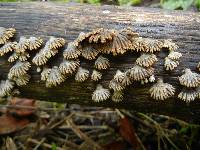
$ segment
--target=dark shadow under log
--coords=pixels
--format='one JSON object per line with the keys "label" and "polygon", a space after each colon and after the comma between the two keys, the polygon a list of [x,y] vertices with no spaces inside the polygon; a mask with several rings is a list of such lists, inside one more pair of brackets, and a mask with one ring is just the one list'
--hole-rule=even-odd
{"label": "dark shadow under log", "polygon": [[[183,54],[179,67],[174,72],[168,72],[164,71],[163,63],[167,53],[164,51],[158,54],[159,61],[155,66],[156,71],[155,73],[156,77],[160,76],[164,77],[164,81],[172,84],[177,88],[176,95],[180,92],[181,86],[179,85],[177,77],[182,74],[182,70],[187,67],[196,70],[197,63],[200,61],[200,17],[198,13],[184,11],[171,11],[149,8],[135,8],[129,7],[127,8],[111,6],[98,6],[71,4],[36,3],[35,3],[0,3],[0,26],[7,27],[14,27],[17,31],[16,40],[21,34],[28,37],[32,35],[39,36],[46,40],[50,36],[64,37],[68,42],[74,40],[80,32],[87,32],[99,27],[121,29],[125,27],[132,27],[143,37],[148,37],[158,39],[163,39],[172,38],[180,47],[178,51]],[[149,97],[148,90],[151,85],[149,84],[143,86],[138,84],[134,84],[127,88],[125,92],[125,100],[121,103],[115,103],[109,100],[102,103],[95,103],[91,101],[91,95],[96,86],[96,83],[89,81],[82,83],[76,83],[73,78],[67,79],[67,81],[58,87],[52,88],[45,88],[45,84],[40,81],[40,74],[36,72],[36,68],[34,65],[30,72],[32,76],[31,81],[28,85],[20,88],[19,87],[22,97],[38,99],[48,101],[52,101],[68,103],[76,103],[91,106],[101,106],[121,108],[144,112],[151,112],[170,115],[176,117],[197,122],[200,122],[200,101],[198,100],[192,102],[188,105],[174,97],[166,101],[162,102],[153,100]],[[118,68],[123,71],[131,67],[139,54],[135,53],[128,53],[125,55],[116,57],[108,56],[111,61],[111,68],[103,73],[103,80],[101,81],[106,87]],[[9,69],[12,65],[7,62],[7,57],[0,57],[0,79],[6,79]],[[62,60],[62,53],[59,53],[58,55],[49,61],[51,65],[58,65]],[[95,61],[87,61],[83,60],[81,65],[91,70]]]}

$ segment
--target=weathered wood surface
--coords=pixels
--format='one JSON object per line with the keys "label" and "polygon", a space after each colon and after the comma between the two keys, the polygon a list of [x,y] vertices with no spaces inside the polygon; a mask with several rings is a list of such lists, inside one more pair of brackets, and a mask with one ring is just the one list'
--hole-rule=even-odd
{"label": "weathered wood surface", "polygon": [[[188,67],[195,71],[197,63],[200,59],[200,17],[199,13],[176,11],[171,11],[149,8],[126,8],[111,6],[93,6],[73,4],[36,3],[0,3],[0,26],[7,27],[14,27],[18,30],[17,40],[20,35],[30,36],[32,35],[41,37],[46,40],[51,35],[65,38],[67,41],[71,41],[75,39],[81,31],[86,32],[99,27],[120,29],[127,26],[132,27],[143,37],[162,38],[171,38],[180,46],[179,50],[183,55],[180,65],[176,70],[170,73],[163,70],[163,59],[167,54],[167,52],[159,53],[159,62],[155,65],[156,71],[156,76],[163,76],[165,81],[169,82],[177,88],[176,97],[181,88],[178,82],[177,77],[182,74],[181,72],[183,68]],[[98,104],[91,101],[91,94],[94,90],[96,85],[94,82],[88,81],[84,83],[76,83],[73,78],[69,79],[62,85],[54,88],[45,88],[45,84],[39,81],[40,77],[40,74],[36,72],[36,67],[33,67],[30,72],[32,76],[31,83],[24,87],[20,88],[21,96],[29,98],[33,98],[43,100],[89,105],[93,105],[113,107],[123,108],[145,112],[152,112],[170,115],[176,117],[198,121],[200,120],[200,101],[197,100],[187,105],[183,102],[175,98],[172,98],[164,102],[158,102],[151,99],[148,93],[149,85],[142,86],[138,84],[135,84],[126,89],[125,96],[125,100],[121,103],[117,104],[110,101]],[[114,74],[117,69],[125,70],[130,68],[139,54],[133,53],[118,57],[113,57],[109,56],[111,61],[111,68],[104,72],[102,83],[106,86]],[[0,57],[0,78],[5,79],[11,65],[6,61],[7,57]],[[62,60],[62,53],[60,53],[50,61],[52,65],[58,65]],[[85,61],[80,65],[87,67],[92,71],[93,61]]]}

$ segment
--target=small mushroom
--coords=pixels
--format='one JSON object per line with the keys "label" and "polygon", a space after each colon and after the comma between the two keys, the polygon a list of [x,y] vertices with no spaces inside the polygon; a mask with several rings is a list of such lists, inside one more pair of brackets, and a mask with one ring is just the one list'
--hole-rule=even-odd
{"label": "small mushroom", "polygon": [[41,79],[42,81],[46,81],[48,77],[51,72],[51,68],[45,67],[43,67],[43,69],[41,73]]}
{"label": "small mushroom", "polygon": [[179,60],[182,56],[182,54],[178,52],[174,51],[170,51],[168,56],[167,57],[172,60]]}
{"label": "small mushroom", "polygon": [[46,87],[50,87],[59,85],[60,84],[65,81],[65,78],[63,74],[62,74],[57,66],[54,66],[51,70],[49,74],[47,79],[46,80]]}
{"label": "small mushroom", "polygon": [[126,86],[125,87],[133,83],[132,82],[132,81],[128,75],[127,71],[126,70],[125,75],[122,81],[121,82],[122,86]]}
{"label": "small mushroom", "polygon": [[69,59],[77,59],[81,54],[82,48],[81,50],[80,46],[76,46],[74,42],[69,42],[67,47],[68,48],[64,50],[63,54],[64,58]]}
{"label": "small mushroom", "polygon": [[124,94],[123,91],[114,91],[114,92],[111,99],[113,99],[111,100],[115,102],[119,102],[123,101],[124,98],[123,95]]}
{"label": "small mushroom", "polygon": [[25,75],[22,75],[18,77],[13,77],[13,82],[14,80],[17,85],[18,86],[22,86],[26,85],[29,81],[31,77],[31,76],[27,74],[23,74]]}
{"label": "small mushroom", "polygon": [[122,82],[125,77],[125,73],[124,73],[119,70],[117,70],[115,75],[114,76],[114,80],[116,80],[118,82]]}
{"label": "small mushroom", "polygon": [[165,70],[169,71],[174,70],[177,66],[178,68],[179,62],[178,61],[170,59],[167,57],[166,56],[164,64],[165,68]]}
{"label": "small mushroom", "polygon": [[18,43],[17,43],[15,47],[15,51],[18,53],[22,53],[26,51],[29,47],[29,39],[25,38],[27,37],[21,36]]}
{"label": "small mushroom", "polygon": [[178,98],[186,102],[187,103],[192,102],[190,101],[194,101],[198,94],[196,90],[190,89],[184,89],[179,93]]}
{"label": "small mushroom", "polygon": [[93,81],[97,81],[101,79],[102,77],[102,73],[96,70],[93,70],[91,77],[91,78]]}
{"label": "small mushroom", "polygon": [[82,56],[86,59],[91,60],[95,59],[98,54],[99,54],[99,50],[94,47],[94,46],[90,44],[91,45],[87,45],[83,47],[82,48]]}
{"label": "small mushroom", "polygon": [[163,40],[163,46],[161,47],[166,48],[167,48],[171,51],[173,51],[179,48],[177,44],[176,46],[176,43],[172,42],[172,39],[167,39]]}
{"label": "small mushroom", "polygon": [[154,72],[154,68],[151,67],[147,68],[142,67],[138,65],[134,65],[134,67],[132,67],[132,68],[128,70],[128,76],[132,79],[136,81],[140,81],[151,76],[151,74],[152,76]]}
{"label": "small mushroom", "polygon": [[0,48],[0,56],[2,56],[7,53],[13,51],[15,46],[16,46],[17,42],[9,42],[7,43]]}
{"label": "small mushroom", "polygon": [[126,86],[122,85],[122,83],[115,81],[117,80],[112,79],[109,83],[109,88],[114,90],[115,91],[120,91],[124,89],[125,87]]}
{"label": "small mushroom", "polygon": [[155,57],[157,56],[153,54],[143,53],[140,57],[136,59],[136,63],[141,66],[144,67],[151,67],[154,63],[158,61],[157,57]]}
{"label": "small mushroom", "polygon": [[59,70],[60,70],[62,74],[66,75],[70,75],[74,73],[80,65],[80,61],[78,60],[63,60],[63,61],[59,66]]}
{"label": "small mushroom", "polygon": [[93,92],[92,96],[92,100],[95,102],[100,102],[106,100],[110,97],[110,91],[107,89],[103,88],[103,86],[99,84],[98,84],[95,91]]}
{"label": "small mushroom", "polygon": [[56,38],[52,36],[51,36],[45,45],[49,48],[47,49],[57,49],[63,47],[65,44],[65,40],[62,38]]}
{"label": "small mushroom", "polygon": [[91,32],[88,33],[80,32],[78,37],[74,40],[74,44],[75,46],[79,46],[80,44],[81,43],[91,35]]}
{"label": "small mushroom", "polygon": [[38,38],[34,37],[30,37],[29,40],[29,49],[32,50],[36,50],[41,47],[41,46],[43,42],[43,41],[39,36]]}
{"label": "small mushroom", "polygon": [[191,71],[191,70],[187,68],[183,71],[186,72],[181,76],[179,77],[179,81],[181,85],[192,88],[194,87],[198,87],[200,84],[200,75]]}
{"label": "small mushroom", "polygon": [[30,57],[29,53],[25,52],[19,54],[19,58],[17,58],[21,61],[25,61],[29,59],[27,58],[31,58]]}
{"label": "small mushroom", "polygon": [[3,97],[10,94],[12,91],[14,87],[14,83],[12,81],[8,80],[1,80],[0,85],[0,97]]}
{"label": "small mushroom", "polygon": [[7,43],[8,40],[13,37],[16,32],[17,31],[13,28],[7,28],[7,29],[3,27],[0,27],[0,44],[4,44]]}
{"label": "small mushroom", "polygon": [[152,98],[156,100],[164,100],[174,95],[175,91],[175,88],[171,85],[167,83],[164,83],[162,79],[158,79],[157,83],[152,86],[149,91]]}
{"label": "small mushroom", "polygon": [[8,78],[11,79],[13,79],[13,77],[19,77],[27,73],[28,70],[30,69],[31,65],[28,61],[24,61],[24,62],[19,61],[17,62],[16,63],[14,66],[13,65],[8,74]]}
{"label": "small mushroom", "polygon": [[88,70],[81,67],[79,67],[77,72],[75,76],[75,80],[78,82],[82,82],[88,79],[89,75],[89,71]]}
{"label": "small mushroom", "polygon": [[13,52],[11,56],[9,56],[8,61],[8,62],[12,63],[13,62],[19,58],[19,53]]}
{"label": "small mushroom", "polygon": [[100,70],[104,70],[109,68],[110,66],[109,60],[106,58],[102,56],[99,56],[95,62],[95,65],[94,65],[96,69]]}

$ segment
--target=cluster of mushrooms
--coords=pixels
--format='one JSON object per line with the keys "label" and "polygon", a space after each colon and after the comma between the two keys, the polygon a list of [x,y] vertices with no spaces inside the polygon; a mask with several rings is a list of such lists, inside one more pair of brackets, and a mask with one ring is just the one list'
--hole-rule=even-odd
{"label": "cluster of mushrooms", "polygon": [[[90,79],[97,83],[97,86],[95,90],[92,94],[92,100],[96,102],[100,102],[110,98],[115,102],[123,101],[125,88],[135,82],[139,82],[143,84],[155,81],[153,66],[158,60],[155,54],[163,49],[163,48],[168,49],[169,53],[165,60],[164,66],[166,71],[172,71],[179,65],[179,61],[182,55],[182,54],[176,51],[178,47],[172,40],[168,39],[159,40],[148,38],[143,38],[137,33],[130,28],[121,29],[121,30],[99,28],[87,33],[81,32],[77,38],[73,42],[69,42],[66,49],[63,52],[63,60],[59,66],[48,67],[48,60],[58,54],[65,45],[66,41],[62,38],[52,37],[43,45],[44,41],[41,38],[33,37],[28,38],[21,36],[18,42],[11,42],[16,32],[15,28],[8,28],[0,27],[0,56],[3,56],[7,53],[12,53],[8,59],[9,63],[15,63],[10,69],[7,80],[1,80],[0,87],[0,97],[6,96],[12,93],[14,87],[26,85],[29,81],[31,77],[28,73],[32,65],[37,65],[37,70],[41,75],[41,81],[45,82],[47,88],[57,86],[65,81],[69,76],[75,76],[75,82],[83,82]],[[122,55],[127,52],[137,52],[141,54],[136,60],[132,68],[123,71],[118,69],[111,80],[108,88],[103,87],[99,82],[102,78],[103,74],[102,73],[103,70],[109,69],[110,65],[109,59],[104,56],[109,54],[114,56],[118,55]],[[185,87],[178,96],[182,100],[189,102],[195,99],[198,95],[198,89],[196,89],[200,84],[200,77],[197,73],[193,73],[190,69],[185,69],[185,73],[179,78],[180,84]],[[164,83],[162,78],[158,78],[156,83],[149,90],[151,97],[156,100],[164,100],[175,95],[175,88],[171,85],[167,83]],[[80,57],[89,60],[94,60],[94,66],[92,72],[81,66]],[[33,58],[30,58],[30,51],[38,51]],[[32,63],[28,62],[32,59]]]}

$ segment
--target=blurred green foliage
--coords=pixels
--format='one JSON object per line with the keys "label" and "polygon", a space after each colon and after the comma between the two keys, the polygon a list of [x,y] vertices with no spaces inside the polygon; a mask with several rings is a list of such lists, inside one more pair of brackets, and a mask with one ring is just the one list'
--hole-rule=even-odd
{"label": "blurred green foliage", "polygon": [[190,7],[193,3],[193,0],[161,0],[160,3],[162,7],[162,8],[167,9],[173,10],[176,9],[181,9],[185,10]]}
{"label": "blurred green foliage", "polygon": [[133,5],[137,5],[141,3],[143,1],[141,0],[118,0],[120,5],[126,5],[130,6]]}
{"label": "blurred green foliage", "polygon": [[196,0],[195,2],[195,6],[199,9],[197,10],[200,10],[200,0]]}

